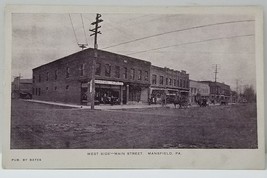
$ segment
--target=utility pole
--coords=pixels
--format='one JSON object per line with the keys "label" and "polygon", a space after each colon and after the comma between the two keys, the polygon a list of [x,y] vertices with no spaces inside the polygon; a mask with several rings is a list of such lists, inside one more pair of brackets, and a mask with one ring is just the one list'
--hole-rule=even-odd
{"label": "utility pole", "polygon": [[215,84],[217,81],[217,76],[218,72],[217,63],[215,67],[215,73],[214,71],[215,75]]}
{"label": "utility pole", "polygon": [[104,21],[101,18],[100,20],[101,14],[96,13],[96,21],[91,23],[91,25],[93,25],[96,27],[93,29],[89,29],[89,31],[94,32],[89,36],[94,36],[94,55],[92,63],[92,77],[90,87],[89,85],[91,96],[91,109],[94,109],[95,101],[95,64],[98,57],[97,51],[98,47],[97,40],[97,34],[101,34],[101,32],[97,30],[102,27],[98,24]]}

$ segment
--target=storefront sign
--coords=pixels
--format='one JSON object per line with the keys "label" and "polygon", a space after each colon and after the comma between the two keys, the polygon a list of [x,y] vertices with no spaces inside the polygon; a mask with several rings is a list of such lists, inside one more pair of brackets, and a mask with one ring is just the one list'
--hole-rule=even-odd
{"label": "storefront sign", "polygon": [[122,86],[123,84],[123,82],[107,81],[101,80],[95,80],[95,83],[98,84],[111,85],[117,85]]}

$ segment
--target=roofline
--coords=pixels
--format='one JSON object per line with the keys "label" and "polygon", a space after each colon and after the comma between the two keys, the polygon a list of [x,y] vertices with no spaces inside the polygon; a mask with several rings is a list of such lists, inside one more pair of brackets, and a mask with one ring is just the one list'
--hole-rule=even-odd
{"label": "roofline", "polygon": [[[63,57],[50,62],[44,64],[34,68],[31,70],[35,70],[42,67],[56,62],[64,59],[65,58],[66,58],[79,53],[84,53],[89,51],[93,51],[95,49],[93,48],[87,48],[87,49],[73,53],[69,55]],[[120,54],[107,51],[97,49],[99,50],[97,51],[105,52],[103,53],[108,53],[119,56],[130,58],[136,60],[143,61],[141,62],[146,62],[150,64],[151,64],[151,62],[144,60],[136,58],[135,58],[128,56]]]}

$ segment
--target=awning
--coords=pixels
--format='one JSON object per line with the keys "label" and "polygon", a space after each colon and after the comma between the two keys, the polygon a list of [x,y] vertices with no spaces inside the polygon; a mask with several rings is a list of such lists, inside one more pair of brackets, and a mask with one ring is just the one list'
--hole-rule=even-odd
{"label": "awning", "polygon": [[95,84],[99,84],[110,85],[114,85],[123,86],[123,82],[108,81],[105,80],[95,80]]}

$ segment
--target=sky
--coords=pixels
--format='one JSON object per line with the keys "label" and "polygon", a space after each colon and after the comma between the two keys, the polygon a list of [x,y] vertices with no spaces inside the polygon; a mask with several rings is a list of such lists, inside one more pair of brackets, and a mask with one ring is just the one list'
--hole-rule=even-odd
{"label": "sky", "polygon": [[[102,34],[98,35],[98,45],[99,49],[129,56],[148,61],[157,66],[166,67],[178,70],[186,70],[192,80],[214,80],[215,65],[219,66],[218,67],[217,81],[226,83],[235,91],[237,80],[239,88],[246,85],[256,86],[255,41],[255,27],[254,16],[238,15],[212,14],[208,15],[194,14],[104,14],[100,17],[104,20],[101,24],[100,30]],[[13,14],[12,19],[12,77],[17,76],[21,74],[22,78],[31,78],[33,68],[82,50],[78,47],[77,43],[88,43],[88,47],[93,48],[94,38],[90,36],[89,29],[95,28],[90,24],[95,20],[96,14]]]}

